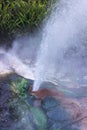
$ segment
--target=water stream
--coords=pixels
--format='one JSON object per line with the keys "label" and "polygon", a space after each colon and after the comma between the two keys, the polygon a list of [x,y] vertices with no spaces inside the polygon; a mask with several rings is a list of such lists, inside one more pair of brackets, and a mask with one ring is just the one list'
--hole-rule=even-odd
{"label": "water stream", "polygon": [[46,80],[57,83],[57,84],[60,83],[70,88],[75,87],[73,88],[77,88],[81,86],[84,86],[84,84],[87,84],[87,78],[86,80],[87,72],[87,36],[86,38],[87,30],[87,1],[85,0],[81,1],[81,0],[74,1],[76,0],[61,0],[58,4],[58,5],[55,11],[53,9],[53,12],[51,16],[48,21],[43,30],[43,36],[41,44],[39,53],[38,54],[35,72],[35,81],[33,89],[35,91],[39,89],[41,83]]}
{"label": "water stream", "polygon": [[[13,122],[10,116],[12,113],[16,120],[16,114],[11,110],[9,114],[8,98],[12,98],[9,95],[11,94],[10,87],[10,81],[16,81],[12,80],[18,75],[9,76],[5,79],[1,78],[0,85],[0,92],[1,100],[0,105],[2,106],[0,115],[1,117],[1,124],[0,128],[4,130],[12,130],[19,129],[24,130],[28,129],[35,130],[39,128],[41,130],[42,126],[41,125],[45,126],[46,120],[48,120],[47,125],[48,125],[47,129],[43,128],[45,130],[55,130],[53,129],[70,130],[86,130],[87,128],[87,88],[87,0],[60,0],[56,6],[56,9],[54,6],[52,13],[50,17],[43,26],[41,32],[28,36],[16,39],[13,43],[13,47],[7,50],[4,48],[0,47],[0,78],[4,73],[4,75],[10,73],[15,73],[27,79],[32,79],[34,82],[33,91],[37,91],[40,87],[51,88],[57,88],[58,92],[54,90],[57,95],[57,100],[53,97],[47,97],[51,91],[51,89],[49,89],[48,93],[44,93],[46,97],[40,102],[32,96],[28,93],[28,103],[32,102],[33,104],[32,111],[25,109],[26,105],[20,104],[18,100],[19,107],[21,111],[21,115],[16,109],[15,110],[19,116],[20,114],[20,119]],[[63,99],[58,97],[60,92],[63,92]],[[11,99],[12,103],[16,105],[12,107],[17,109],[17,104],[13,102],[13,99]],[[35,103],[40,105],[41,112],[35,104]],[[76,127],[71,128],[73,123],[77,124]],[[71,121],[70,119],[71,115],[75,120]],[[63,128],[63,125],[67,127],[69,123],[69,128]],[[67,109],[63,106],[65,104],[67,107]],[[44,113],[45,111],[46,119],[45,119]],[[69,114],[68,112],[65,110],[69,110]],[[42,95],[43,93],[38,93]],[[63,104],[61,106],[60,102]],[[83,122],[80,121],[83,119]],[[32,113],[34,116],[33,118]]]}
{"label": "water stream", "polygon": [[76,0],[61,0],[56,7],[55,9],[54,7],[50,17],[43,26],[43,28],[40,32],[33,34],[33,35],[20,38],[17,38],[13,43],[13,47],[7,50],[3,48],[0,48],[0,76],[1,74],[12,73],[16,73],[28,79],[32,79],[35,80],[33,88],[33,92],[39,89],[43,81],[48,81],[53,83],[66,89],[74,90],[78,92],[78,90],[84,93],[87,87],[87,1],[85,0],[81,1],[81,0],[74,1]]}

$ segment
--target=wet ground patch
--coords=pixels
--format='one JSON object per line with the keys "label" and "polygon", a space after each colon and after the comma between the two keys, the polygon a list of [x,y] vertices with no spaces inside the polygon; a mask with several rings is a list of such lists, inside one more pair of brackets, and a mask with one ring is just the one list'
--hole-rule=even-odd
{"label": "wet ground patch", "polygon": [[[39,100],[34,96],[29,93],[29,86],[30,88],[33,84],[33,81],[31,80],[27,80],[26,89],[26,95],[23,96],[22,94],[18,93],[17,93],[11,89],[12,81],[14,84],[18,82],[20,78],[21,77],[15,74],[11,74],[11,75],[1,78],[0,79],[0,130],[79,130],[80,126],[80,124],[79,120],[75,121],[75,117],[72,116],[71,112],[73,113],[73,111],[70,111],[72,107],[76,108],[75,107],[72,102],[73,101],[68,100],[62,101],[51,96],[47,96],[45,97],[41,100]],[[70,107],[66,107],[67,105],[64,106],[63,103],[67,104],[67,101],[69,106],[71,105],[71,108]],[[18,85],[21,85],[21,81],[20,84]],[[78,104],[77,102],[76,106]],[[23,83],[22,84],[23,86]],[[68,110],[69,108],[69,111]]]}

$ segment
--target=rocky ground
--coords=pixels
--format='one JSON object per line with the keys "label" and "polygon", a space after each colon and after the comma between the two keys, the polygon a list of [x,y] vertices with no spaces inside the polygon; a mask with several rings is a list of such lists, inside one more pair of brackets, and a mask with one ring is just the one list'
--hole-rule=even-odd
{"label": "rocky ground", "polygon": [[[43,99],[39,100],[34,96],[30,95],[28,91],[26,100],[25,101],[20,99],[17,95],[15,97],[10,88],[11,82],[12,81],[14,80],[14,82],[20,77],[14,74],[12,74],[4,78],[0,78],[0,130],[86,130],[87,126],[87,103],[87,98],[75,99],[67,98],[63,96],[60,99],[57,95],[56,99],[55,96],[51,94],[50,96],[45,96]],[[33,82],[29,82],[28,87],[31,85],[32,85]]]}

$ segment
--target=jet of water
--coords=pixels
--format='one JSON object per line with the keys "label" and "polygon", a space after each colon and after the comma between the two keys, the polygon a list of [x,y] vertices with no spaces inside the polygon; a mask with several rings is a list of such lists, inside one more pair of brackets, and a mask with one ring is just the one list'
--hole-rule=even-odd
{"label": "jet of water", "polygon": [[35,76],[35,82],[33,87],[33,91],[35,91],[39,89],[40,85],[43,81],[46,81],[59,82],[61,78],[62,78],[65,76],[70,78],[71,77],[73,82],[75,82],[79,75],[81,77],[83,73],[87,74],[87,68],[86,70],[87,65],[86,56],[87,55],[86,50],[86,43],[87,39],[86,35],[87,33],[87,1],[85,0],[61,0],[60,1],[57,6],[57,7],[56,11],[55,9],[48,21],[43,30],[43,37],[39,52],[37,58]]}

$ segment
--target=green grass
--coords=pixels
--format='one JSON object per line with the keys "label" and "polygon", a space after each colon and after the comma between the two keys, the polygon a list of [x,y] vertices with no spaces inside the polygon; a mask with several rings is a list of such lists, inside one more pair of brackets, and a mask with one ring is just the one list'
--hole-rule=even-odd
{"label": "green grass", "polygon": [[20,32],[24,32],[27,28],[28,30],[30,29],[38,27],[41,23],[44,18],[49,14],[51,5],[52,5],[55,0],[12,0],[14,1],[10,0],[0,0],[0,34],[5,34],[5,33],[9,36],[13,35],[17,32],[22,33]]}
{"label": "green grass", "polygon": [[26,96],[26,90],[27,84],[27,80],[23,78],[20,78],[15,82],[12,81],[11,84],[11,89],[14,93],[23,98],[27,97]]}

